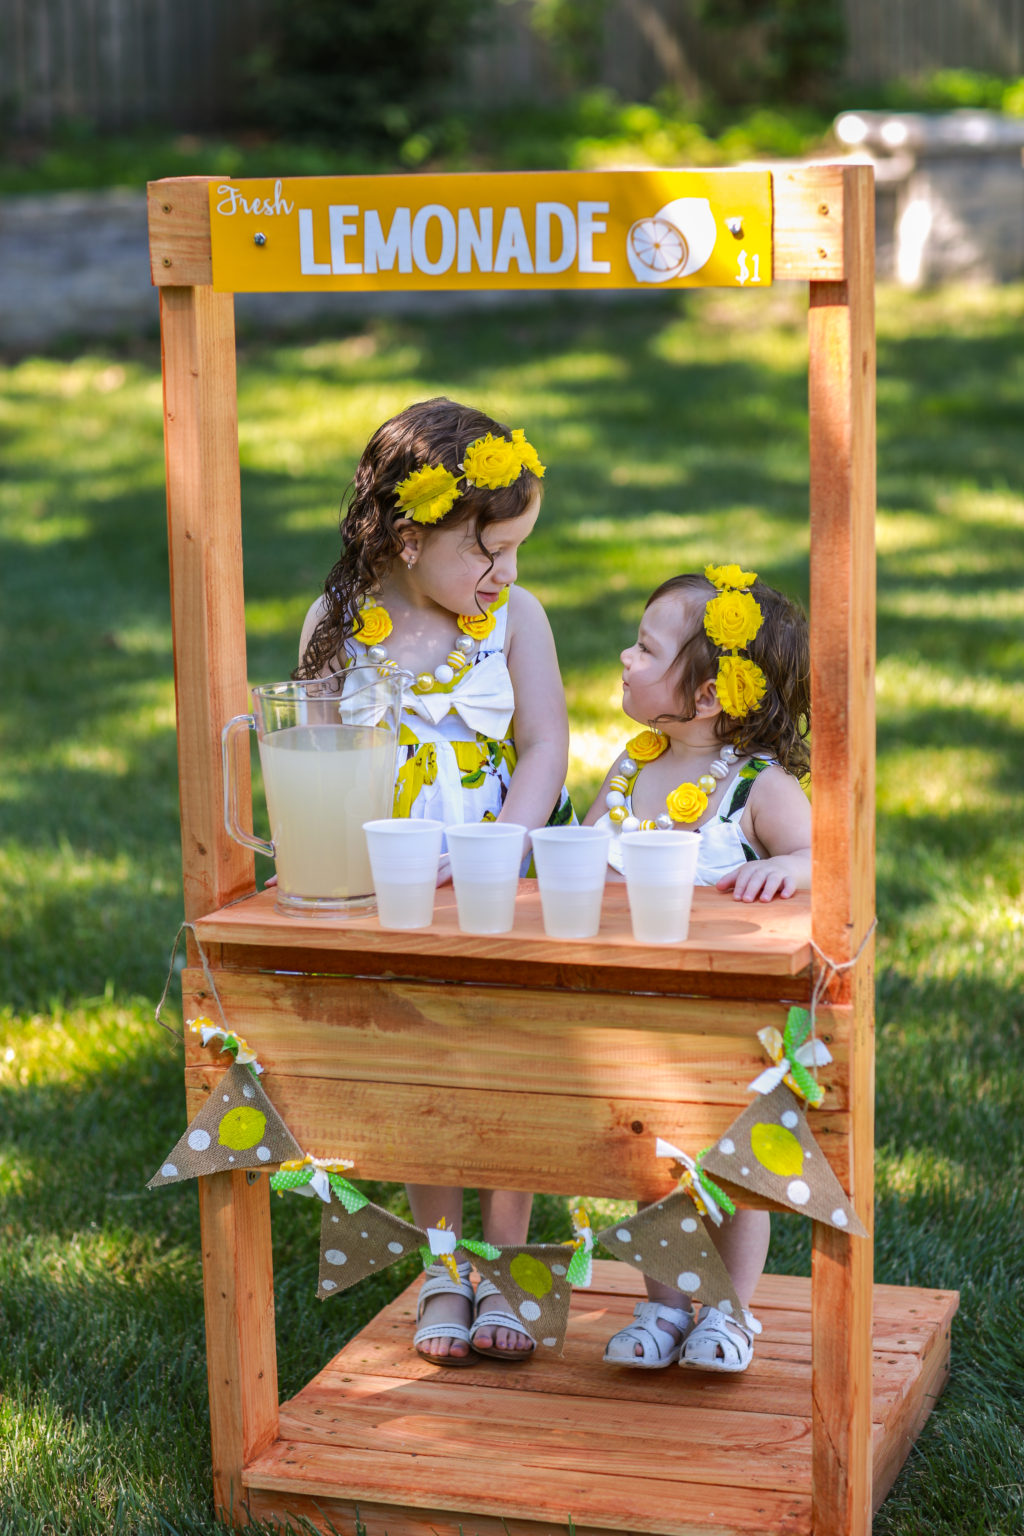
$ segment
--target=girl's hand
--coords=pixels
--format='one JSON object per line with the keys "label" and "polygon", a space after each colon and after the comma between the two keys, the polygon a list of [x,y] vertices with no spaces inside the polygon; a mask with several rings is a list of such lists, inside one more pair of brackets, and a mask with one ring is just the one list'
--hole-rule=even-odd
{"label": "girl's hand", "polygon": [[264,889],[275,887],[277,884],[277,877],[275,873],[267,878],[264,884]]}
{"label": "girl's hand", "polygon": [[750,902],[757,900],[769,901],[776,897],[789,898],[805,886],[806,860],[799,855],[783,855],[745,863],[721,878],[716,884],[716,889],[723,892],[733,890],[735,900]]}

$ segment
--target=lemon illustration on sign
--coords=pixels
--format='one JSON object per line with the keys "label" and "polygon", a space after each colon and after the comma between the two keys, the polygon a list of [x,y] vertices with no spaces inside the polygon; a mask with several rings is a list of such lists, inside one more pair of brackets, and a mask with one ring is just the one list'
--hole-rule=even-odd
{"label": "lemon illustration on sign", "polygon": [[535,1297],[542,1297],[550,1291],[553,1283],[551,1271],[541,1260],[527,1253],[520,1253],[513,1258],[509,1265],[510,1276],[522,1290]]}
{"label": "lemon illustration on sign", "polygon": [[717,236],[716,220],[708,198],[682,197],[671,201],[648,217],[637,220],[631,225],[626,238],[627,261],[636,280],[645,283],[662,283],[675,278],[689,276],[704,267],[712,254]]}
{"label": "lemon illustration on sign", "polygon": [[758,1122],[751,1129],[751,1148],[756,1159],[771,1172],[784,1177],[801,1174],[803,1167],[803,1150],[798,1139],[782,1125]]}
{"label": "lemon illustration on sign", "polygon": [[661,282],[678,275],[685,265],[689,254],[687,242],[681,230],[668,220],[655,216],[636,221],[630,228],[627,238],[627,255],[632,272],[640,281]]}
{"label": "lemon illustration on sign", "polygon": [[221,1119],[218,1130],[218,1140],[224,1146],[237,1150],[247,1149],[255,1145],[262,1138],[266,1124],[266,1116],[259,1110],[253,1107],[243,1106],[228,1111]]}

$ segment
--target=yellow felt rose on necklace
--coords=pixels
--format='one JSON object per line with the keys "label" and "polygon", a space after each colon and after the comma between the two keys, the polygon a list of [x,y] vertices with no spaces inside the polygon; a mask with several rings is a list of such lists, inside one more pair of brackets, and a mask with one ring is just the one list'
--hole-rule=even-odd
{"label": "yellow felt rose on necklace", "polygon": [[728,589],[721,592],[706,605],[704,620],[705,631],[714,644],[726,650],[743,650],[757,635],[762,623],[761,609],[756,601],[749,593]]}
{"label": "yellow felt rose on necklace", "polygon": [[708,804],[708,795],[697,784],[690,782],[683,782],[666,797],[666,808],[673,821],[689,823],[698,820],[706,811]]}
{"label": "yellow felt rose on necklace", "polygon": [[467,446],[463,459],[463,465],[467,481],[478,488],[497,489],[510,485],[517,479],[521,471],[523,462],[520,446],[504,438],[489,433]]}
{"label": "yellow felt rose on necklace", "polygon": [[458,478],[442,465],[421,467],[396,484],[395,493],[398,509],[413,521],[427,525],[435,523],[445,516],[462,493],[459,488]]}
{"label": "yellow felt rose on necklace", "polygon": [[627,753],[637,762],[649,762],[654,760],[662,754],[667,744],[667,738],[663,733],[653,730],[644,730],[639,733],[627,743]]}
{"label": "yellow felt rose on necklace", "polygon": [[387,609],[368,598],[359,611],[359,627],[353,631],[353,637],[367,647],[381,643],[392,633],[393,624]]}
{"label": "yellow felt rose on necklace", "polygon": [[494,629],[496,622],[495,616],[490,610],[479,614],[467,615],[463,614],[458,616],[456,622],[460,631],[476,640],[484,639]]}

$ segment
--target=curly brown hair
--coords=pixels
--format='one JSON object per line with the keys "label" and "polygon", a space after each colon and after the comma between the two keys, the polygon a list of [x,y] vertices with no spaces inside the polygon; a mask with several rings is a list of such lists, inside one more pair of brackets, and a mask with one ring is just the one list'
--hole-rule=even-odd
{"label": "curly brown hair", "polygon": [[[804,778],[810,770],[810,667],[808,622],[802,609],[793,601],[758,579],[749,589],[760,608],[763,621],[757,634],[746,648],[746,653],[761,669],[768,685],[761,703],[744,717],[718,716],[715,729],[718,739],[731,742],[742,755],[770,756],[795,777]],[[703,614],[707,603],[718,591],[704,575],[687,573],[670,578],[652,594],[644,608],[671,594],[685,596],[697,622],[694,631],[686,635],[673,664],[678,671],[679,716],[659,716],[662,721],[693,719],[696,711],[695,694],[701,683],[716,675],[719,657],[729,652],[713,643],[703,627]]]}
{"label": "curly brown hair", "polygon": [[[441,465],[461,477],[460,465],[468,445],[489,433],[509,438],[510,428],[478,410],[441,396],[411,405],[376,429],[362,454],[343,507],[340,528],[343,550],[324,582],[326,609],[313,631],[293,678],[313,678],[337,666],[358,621],[358,610],[364,598],[379,586],[403,548],[395,497],[397,484],[418,468]],[[442,521],[445,529],[471,523],[477,544],[485,555],[489,555],[483,536],[489,526],[522,516],[541,487],[541,481],[525,468],[511,485],[496,490],[466,486]]]}

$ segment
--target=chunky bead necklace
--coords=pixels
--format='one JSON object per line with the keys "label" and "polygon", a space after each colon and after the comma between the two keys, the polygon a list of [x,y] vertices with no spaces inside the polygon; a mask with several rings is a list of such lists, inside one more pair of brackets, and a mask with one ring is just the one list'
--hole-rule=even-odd
{"label": "chunky bead necklace", "polygon": [[[496,621],[493,613],[489,611],[483,614],[459,615],[456,621],[461,633],[443,662],[430,672],[425,670],[416,675],[412,687],[414,692],[423,693],[450,686],[468,666],[478,640],[485,638],[494,628]],[[352,637],[367,647],[367,660],[378,667],[382,674],[399,670],[398,665],[388,654],[383,642],[394,630],[390,612],[369,595],[358,610],[359,624]]]}
{"label": "chunky bead necklace", "polygon": [[609,821],[615,831],[670,830],[677,822],[690,823],[699,821],[706,811],[709,801],[719,782],[728,775],[739,755],[735,747],[730,744],[723,746],[718,757],[711,764],[709,770],[694,782],[686,781],[677,786],[666,798],[666,810],[653,819],[640,819],[628,811],[626,798],[631,783],[639,773],[641,764],[656,760],[669,747],[668,739],[662,732],[649,730],[640,733],[627,744],[627,755],[617,764],[617,771],[610,781],[605,800]]}

